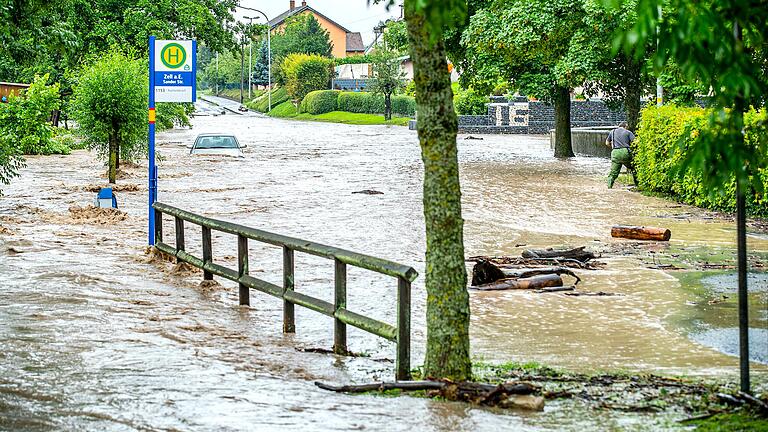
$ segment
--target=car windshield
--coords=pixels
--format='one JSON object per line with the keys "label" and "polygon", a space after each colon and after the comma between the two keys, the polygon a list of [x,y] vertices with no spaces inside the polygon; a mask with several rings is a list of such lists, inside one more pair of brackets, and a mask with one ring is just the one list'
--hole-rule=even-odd
{"label": "car windshield", "polygon": [[239,148],[238,144],[236,140],[233,136],[206,136],[204,137],[199,137],[195,144],[195,149],[237,149]]}

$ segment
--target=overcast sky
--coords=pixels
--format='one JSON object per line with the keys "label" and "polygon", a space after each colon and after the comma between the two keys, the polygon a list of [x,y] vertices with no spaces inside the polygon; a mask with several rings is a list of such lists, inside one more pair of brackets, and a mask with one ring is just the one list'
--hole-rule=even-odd
{"label": "overcast sky", "polygon": [[[340,24],[353,32],[361,32],[365,44],[367,45],[373,41],[374,37],[373,27],[390,17],[400,17],[400,7],[395,6],[388,13],[384,5],[374,5],[368,6],[368,0],[307,0],[307,4],[324,15]],[[261,10],[271,19],[289,9],[289,0],[240,0],[240,5]],[[248,16],[248,12],[239,12],[236,17]],[[301,5],[301,0],[296,0],[297,7]],[[396,4],[401,4],[403,0],[398,0]]]}

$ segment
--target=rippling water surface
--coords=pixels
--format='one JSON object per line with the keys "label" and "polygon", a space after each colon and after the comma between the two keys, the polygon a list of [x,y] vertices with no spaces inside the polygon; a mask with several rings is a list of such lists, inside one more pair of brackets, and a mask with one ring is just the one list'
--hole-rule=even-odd
{"label": "rippling water surface", "polygon": [[[350,327],[350,349],[367,357],[347,358],[296,351],[301,348],[329,348],[332,344],[332,320],[297,307],[297,334],[281,335],[282,303],[253,291],[251,308],[237,306],[236,287],[225,280],[220,287],[200,287],[201,276],[144,255],[146,207],[145,166],[127,167],[119,184],[137,184],[140,190],[116,194],[128,219],[101,224],[74,219],[68,209],[90,203],[94,195],[83,188],[104,183],[103,168],[92,153],[77,151],[70,156],[32,157],[0,202],[0,272],[0,430],[366,430],[511,430],[621,425],[627,420],[606,415],[565,418],[555,402],[544,414],[525,415],[411,398],[350,397],[316,390],[312,381],[349,382],[393,377],[394,345]],[[278,233],[338,246],[412,265],[423,274],[424,252],[420,155],[416,135],[404,128],[293,122],[257,117],[196,117],[193,130],[177,130],[159,135],[160,201],[192,211]],[[473,356],[488,362],[533,361],[576,370],[621,369],[714,376],[734,375],[738,360],[688,336],[685,325],[695,313],[695,295],[670,274],[647,268],[633,256],[605,255],[606,269],[582,274],[584,290],[622,293],[616,297],[573,297],[517,292],[471,292]],[[699,218],[696,211],[620,189],[606,190],[603,181],[606,160],[581,158],[561,162],[552,158],[546,138],[527,136],[488,136],[483,140],[459,140],[467,255],[518,255],[523,248],[568,244],[612,250],[611,224],[667,225],[674,233],[670,248],[705,247],[718,252],[732,250],[735,233],[730,223]],[[349,268],[349,309],[394,324],[396,281]],[[189,156],[185,146],[200,132],[232,132],[248,145],[244,159]],[[332,301],[333,264],[329,261],[297,254],[296,289]],[[281,283],[281,250],[250,243],[250,270],[256,277]],[[424,345],[424,290],[421,276],[413,286],[413,365],[422,362]],[[214,260],[235,267],[236,238],[214,233]],[[201,232],[194,227],[186,228],[187,250],[199,256]],[[755,236],[749,247],[767,252],[768,240]],[[683,211],[694,214],[688,219],[658,218]],[[382,195],[352,194],[363,189],[382,191]],[[166,238],[173,239],[173,227],[166,223]],[[757,316],[764,303],[754,302]],[[754,324],[765,327],[765,315]],[[767,369],[755,363],[758,375]]]}

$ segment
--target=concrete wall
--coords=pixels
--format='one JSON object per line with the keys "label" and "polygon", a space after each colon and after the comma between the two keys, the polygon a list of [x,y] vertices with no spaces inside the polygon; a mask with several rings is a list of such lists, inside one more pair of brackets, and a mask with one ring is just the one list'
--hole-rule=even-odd
{"label": "concrete wall", "polygon": [[[610,158],[611,148],[605,144],[607,138],[609,133],[614,127],[601,127],[575,128],[571,130],[572,146],[575,154],[583,156],[588,156]],[[556,134],[554,129],[549,131],[550,137],[550,147],[554,150]]]}

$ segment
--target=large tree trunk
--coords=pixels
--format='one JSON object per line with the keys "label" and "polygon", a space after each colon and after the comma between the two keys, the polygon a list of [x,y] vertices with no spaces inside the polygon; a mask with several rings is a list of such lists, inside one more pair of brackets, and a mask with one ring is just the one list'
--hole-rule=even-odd
{"label": "large tree trunk", "polygon": [[423,199],[427,242],[425,283],[427,292],[427,345],[424,376],[462,381],[471,378],[471,365],[469,353],[469,319],[470,315],[463,242],[463,225],[456,139],[458,123],[453,104],[453,98],[442,36],[432,38],[423,15],[415,10],[415,0],[406,0],[405,7],[411,54],[414,64],[414,76],[418,114],[418,134],[421,146],[424,169]]}
{"label": "large tree trunk", "polygon": [[385,120],[391,120],[392,109],[391,104],[391,95],[392,94],[389,93],[385,94]]}
{"label": "large tree trunk", "polygon": [[116,183],[117,168],[118,158],[118,151],[119,151],[116,137],[112,134],[110,134],[109,139],[109,162],[108,175],[109,183]]}
{"label": "large tree trunk", "polygon": [[572,146],[571,134],[570,115],[571,104],[570,97],[570,90],[566,87],[557,86],[555,92],[555,98],[554,102],[555,114],[555,151],[554,156],[558,158],[563,158],[574,157]]}
{"label": "large tree trunk", "polygon": [[633,132],[636,132],[639,121],[641,105],[641,96],[642,92],[641,79],[641,65],[630,56],[625,59],[626,65],[625,69],[626,73],[625,81],[626,83],[624,104],[626,112],[628,125],[627,129]]}

